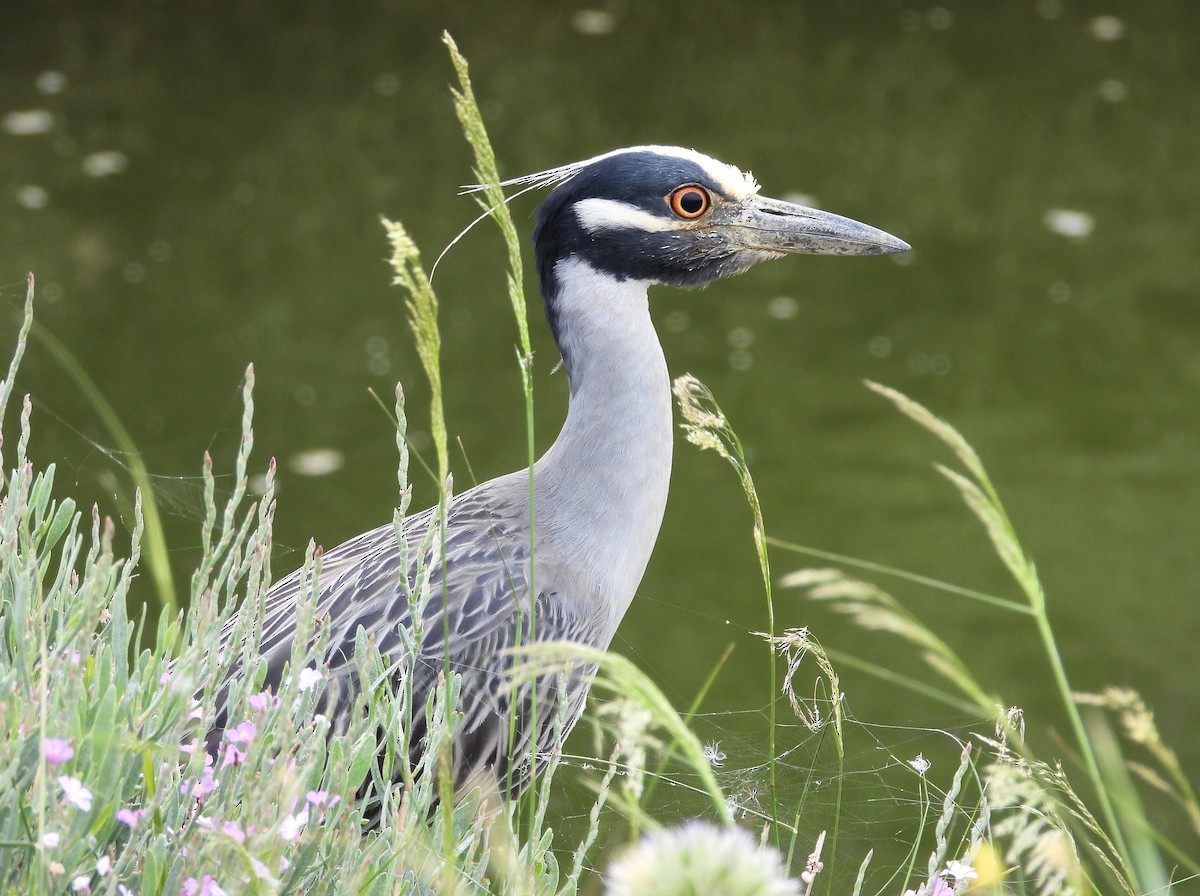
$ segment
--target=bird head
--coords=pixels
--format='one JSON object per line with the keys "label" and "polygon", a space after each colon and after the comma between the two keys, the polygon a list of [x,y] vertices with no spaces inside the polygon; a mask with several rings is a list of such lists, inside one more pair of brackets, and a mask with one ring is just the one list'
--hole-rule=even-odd
{"label": "bird head", "polygon": [[750,174],[693,150],[660,146],[642,146],[616,151],[522,180],[558,184],[539,209],[534,236],[539,274],[553,323],[553,305],[559,286],[556,268],[563,261],[576,258],[600,273],[616,279],[694,287],[744,271],[757,263],[790,254],[866,255],[903,252],[911,247],[883,231],[838,215],[760,196],[757,183]]}

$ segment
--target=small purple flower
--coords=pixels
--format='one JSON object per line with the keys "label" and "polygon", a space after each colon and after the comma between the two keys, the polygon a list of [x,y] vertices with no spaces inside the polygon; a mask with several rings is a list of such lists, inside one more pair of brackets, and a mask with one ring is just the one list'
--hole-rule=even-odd
{"label": "small purple flower", "polygon": [[205,772],[201,778],[195,782],[189,781],[185,781],[181,786],[180,791],[182,795],[189,796],[197,800],[201,800],[209,793],[216,789],[218,785],[217,781],[213,777],[210,769],[206,768]]}
{"label": "small purple flower", "polygon": [[211,875],[206,874],[198,881],[192,877],[187,878],[183,883],[181,896],[226,896],[226,892],[217,883],[216,879]]}
{"label": "small purple flower", "polygon": [[255,875],[258,879],[267,883],[273,886],[278,884],[277,880],[270,872],[269,868],[262,862],[253,856],[250,856],[250,862]]}
{"label": "small purple flower", "polygon": [[59,764],[73,758],[74,750],[68,741],[58,738],[44,738],[42,742],[42,751],[45,758],[50,764]]}
{"label": "small purple flower", "polygon": [[241,765],[246,760],[246,754],[236,746],[232,744],[228,744],[222,752],[222,759],[221,768],[231,765]]}
{"label": "small purple flower", "polygon": [[280,702],[279,698],[267,690],[247,697],[247,702],[251,709],[257,712],[262,712],[270,708],[279,706]]}
{"label": "small purple flower", "polygon": [[146,815],[148,810],[144,808],[134,810],[127,808],[122,808],[116,812],[116,819],[131,828],[135,827],[143,816]]}
{"label": "small purple flower", "polygon": [[237,744],[248,744],[255,736],[257,729],[253,722],[247,719],[238,724],[235,728],[227,730],[225,733],[226,738],[232,743]]}
{"label": "small purple flower", "polygon": [[904,896],[954,896],[954,890],[941,877],[936,877],[920,885],[916,890],[909,889],[905,891]]}
{"label": "small purple flower", "polygon": [[198,745],[198,739],[193,739],[192,741],[180,744],[178,749],[182,752],[191,755],[195,753]]}
{"label": "small purple flower", "polygon": [[221,828],[222,832],[229,836],[239,844],[243,844],[246,838],[246,834],[241,825],[234,821],[227,821],[222,823]]}
{"label": "small purple flower", "polygon": [[315,808],[321,809],[334,807],[340,801],[340,797],[336,795],[331,796],[327,791],[313,791],[309,790],[306,795],[307,802]]}

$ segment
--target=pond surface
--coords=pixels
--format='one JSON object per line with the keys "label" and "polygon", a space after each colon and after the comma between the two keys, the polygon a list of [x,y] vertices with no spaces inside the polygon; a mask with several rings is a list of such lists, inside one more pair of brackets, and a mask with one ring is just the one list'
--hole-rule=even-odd
{"label": "pond surface", "polygon": [[[913,253],[889,259],[792,258],[694,294],[659,288],[651,300],[672,373],[694,372],[712,388],[747,447],[771,536],[1013,598],[1018,594],[953,489],[930,468],[948,452],[861,385],[866,378],[899,388],[957,425],[980,452],[1044,581],[1073,686],[1129,685],[1143,693],[1189,768],[1200,768],[1200,611],[1200,60],[1200,7],[1184,2],[1097,6],[1034,0],[1013,4],[783,3],[619,3],[592,10],[534,3],[494,4],[469,12],[406,2],[206,5],[66,2],[7,11],[0,71],[0,292],[10,344],[29,269],[39,277],[39,319],[74,353],[126,424],[159,485],[180,589],[199,552],[199,460],[206,449],[231,471],[243,368],[256,365],[256,459],[280,458],[276,572],[297,566],[310,536],[328,547],[389,518],[396,493],[392,427],[371,396],[405,383],[415,431],[425,425],[425,390],[389,268],[380,214],[404,220],[430,261],[477,213],[456,188],[473,177],[446,89],[453,76],[439,35],[449,28],[469,60],[503,173],[514,177],[631,143],[691,145],[754,172],[767,195],[806,200],[886,229],[913,244]],[[746,509],[731,469],[679,440],[667,519],[644,583],[615,643],[685,707],[729,643],[736,648],[701,709],[730,769],[752,767],[762,755],[767,659],[756,635],[767,624]],[[439,266],[447,414],[458,486],[524,465],[525,424],[498,236],[479,226]],[[962,654],[1003,702],[1024,707],[1030,731],[1044,745],[1063,727],[1031,623],[974,603],[881,578]],[[34,456],[58,464],[61,490],[125,517],[132,488],[127,466],[89,404],[50,355],[35,344],[18,385],[36,396]],[[808,626],[827,647],[931,678],[898,640],[865,633],[792,591],[776,592],[778,627]],[[957,730],[962,716],[846,667],[842,676],[852,714],[864,723]],[[537,443],[549,445],[564,412],[566,384],[535,299]],[[931,749],[917,729],[876,737],[900,757]],[[775,575],[811,563],[775,550]],[[537,199],[528,195],[513,206],[526,230]],[[418,505],[435,493],[419,479]]]}

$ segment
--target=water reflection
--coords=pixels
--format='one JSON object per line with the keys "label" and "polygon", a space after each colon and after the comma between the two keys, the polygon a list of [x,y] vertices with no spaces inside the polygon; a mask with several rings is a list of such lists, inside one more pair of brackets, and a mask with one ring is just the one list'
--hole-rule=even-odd
{"label": "water reflection", "polygon": [[9,112],[0,121],[0,125],[7,134],[19,136],[27,136],[44,134],[50,131],[54,125],[54,116],[46,109],[30,109]]}
{"label": "water reflection", "polygon": [[[424,388],[387,267],[379,213],[404,219],[431,259],[477,212],[455,187],[474,178],[445,91],[451,76],[438,36],[448,26],[469,56],[506,176],[645,141],[690,144],[753,170],[767,190],[874,222],[914,244],[912,255],[850,263],[799,259],[693,295],[662,289],[651,298],[672,373],[695,372],[715,390],[752,455],[769,532],[783,538],[901,566],[974,587],[1012,594],[1003,571],[953,495],[927,471],[938,450],[861,388],[864,377],[901,387],[959,425],[984,456],[1044,576],[1079,687],[1131,683],[1145,694],[1187,764],[1200,765],[1200,709],[1177,675],[1198,662],[1196,515],[1199,504],[1200,254],[1196,8],[1183,2],[1096,17],[1044,0],[1025,5],[896,9],[875,4],[639,5],[576,11],[536,4],[419,13],[407,2],[356,3],[330,15],[320,4],[240,4],[226,17],[189,7],[71,2],[13,11],[5,35],[0,151],[4,158],[1,297],[19,306],[26,268],[39,274],[42,321],[71,348],[114,404],[158,475],[194,478],[204,449],[228,459],[238,438],[238,382],[248,361],[257,366],[257,458],[325,458],[321,474],[282,465],[276,572],[295,567],[310,536],[327,546],[391,518],[396,464],[391,425],[366,390],[390,398],[395,380],[406,383],[414,437],[422,438]],[[729,640],[739,645],[705,705],[712,712],[761,706],[765,699],[763,648],[750,633],[764,627],[746,511],[727,469],[680,445],[666,527],[645,583],[616,643],[685,705]],[[525,457],[523,413],[497,239],[478,227],[439,268],[447,409],[460,484],[520,467]],[[131,487],[87,404],[48,356],[32,351],[21,376],[38,400],[33,451],[71,472],[59,480],[78,497],[117,514]],[[980,609],[916,592],[902,595],[979,662],[984,679],[1046,730],[1055,708],[1029,681],[1031,632],[1004,630]],[[862,720],[925,723],[941,712],[847,673],[851,708]],[[810,624],[826,645],[885,657],[893,648],[786,596],[777,608],[786,625]],[[549,337],[536,321],[537,442],[553,438],[566,396]],[[199,503],[181,496],[169,525],[181,582],[199,544]],[[720,719],[722,744],[761,728],[761,717]],[[536,198],[517,202],[518,220],[527,222]],[[803,561],[775,555],[780,573]],[[434,494],[421,478],[416,502]]]}

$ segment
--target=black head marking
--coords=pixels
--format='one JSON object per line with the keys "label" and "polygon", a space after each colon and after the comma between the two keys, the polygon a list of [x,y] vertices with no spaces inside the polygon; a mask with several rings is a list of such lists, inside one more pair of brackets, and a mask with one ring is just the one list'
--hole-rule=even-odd
{"label": "black head marking", "polygon": [[[556,301],[560,287],[554,268],[562,259],[579,258],[593,268],[621,280],[634,279],[686,287],[702,285],[742,268],[732,261],[737,249],[706,229],[673,229],[679,221],[666,202],[670,192],[683,185],[696,184],[705,188],[717,201],[738,199],[730,194],[730,183],[720,181],[709,169],[686,154],[677,155],[646,148],[599,157],[557,187],[539,208],[533,236],[540,280],[551,328],[558,334]],[[617,226],[587,229],[576,212],[578,204],[589,199],[609,200],[626,205],[662,222],[662,227]]]}

